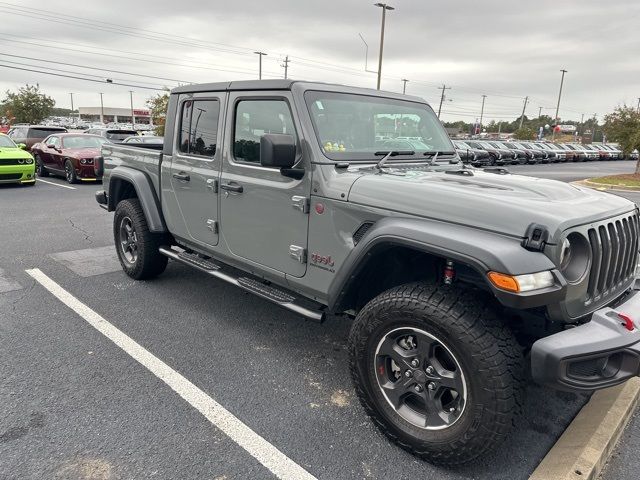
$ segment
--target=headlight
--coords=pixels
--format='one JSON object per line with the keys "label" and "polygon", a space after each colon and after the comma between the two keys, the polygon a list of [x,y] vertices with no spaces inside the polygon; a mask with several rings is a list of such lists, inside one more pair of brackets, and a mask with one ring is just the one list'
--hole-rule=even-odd
{"label": "headlight", "polygon": [[31,164],[33,163],[33,159],[31,158],[27,158],[26,160],[25,158],[25,163],[27,164]]}
{"label": "headlight", "polygon": [[17,160],[18,164],[24,164],[25,160],[23,159],[19,159]]}
{"label": "headlight", "polygon": [[591,252],[591,248],[587,239],[581,233],[573,232],[568,235],[561,243],[559,257],[559,268],[566,279],[570,282],[574,283],[580,280],[586,272],[590,262]]}
{"label": "headlight", "polygon": [[519,275],[514,276],[495,272],[489,272],[488,277],[493,285],[500,289],[512,292],[524,292],[541,289],[553,286],[555,282],[553,275],[549,270],[535,273]]}

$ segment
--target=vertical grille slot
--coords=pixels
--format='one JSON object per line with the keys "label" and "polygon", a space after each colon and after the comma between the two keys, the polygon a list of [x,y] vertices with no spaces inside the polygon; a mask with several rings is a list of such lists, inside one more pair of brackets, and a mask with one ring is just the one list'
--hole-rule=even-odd
{"label": "vertical grille slot", "polygon": [[619,286],[627,281],[635,274],[636,264],[638,260],[638,251],[639,241],[638,237],[639,223],[638,218],[636,214],[622,218],[618,218],[612,221],[604,222],[589,229],[587,234],[591,249],[592,259],[587,290],[588,294],[587,303],[597,300],[610,292],[614,292]]}

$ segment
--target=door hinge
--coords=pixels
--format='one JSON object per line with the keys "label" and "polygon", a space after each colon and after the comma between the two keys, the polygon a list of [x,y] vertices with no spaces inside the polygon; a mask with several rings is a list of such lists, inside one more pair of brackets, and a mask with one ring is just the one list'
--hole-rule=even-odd
{"label": "door hinge", "polygon": [[218,234],[218,222],[214,220],[210,219],[206,220],[207,228],[215,234]]}
{"label": "door hinge", "polygon": [[306,249],[300,246],[294,245],[290,245],[289,250],[289,255],[300,263],[304,264],[305,263],[306,263],[307,254],[306,253]]}
{"label": "door hinge", "polygon": [[218,180],[216,179],[207,179],[206,182],[207,189],[208,189],[214,193],[218,193]]}
{"label": "door hinge", "polygon": [[309,213],[309,198],[302,196],[292,196],[291,198],[292,202],[292,206],[293,208],[301,211],[301,212],[306,214]]}

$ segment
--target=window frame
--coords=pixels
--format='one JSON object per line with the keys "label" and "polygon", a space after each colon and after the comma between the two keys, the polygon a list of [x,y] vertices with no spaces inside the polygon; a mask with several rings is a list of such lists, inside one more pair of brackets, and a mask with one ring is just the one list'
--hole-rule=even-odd
{"label": "window frame", "polygon": [[239,103],[246,101],[281,101],[285,103],[290,114],[291,119],[291,123],[295,133],[294,137],[296,149],[296,165],[300,160],[300,150],[299,145],[300,137],[289,98],[284,96],[272,95],[266,96],[243,96],[235,99],[233,105],[233,120],[229,144],[230,148],[229,160],[234,164],[249,167],[266,169],[270,171],[279,170],[279,167],[265,167],[261,165],[260,161],[256,162],[252,162],[237,158],[235,155],[235,144],[237,121],[237,111]]}
{"label": "window frame", "polygon": [[[178,111],[180,119],[179,123],[176,126],[176,136],[174,144],[175,155],[181,157],[193,157],[201,159],[213,160],[217,157],[220,150],[220,140],[221,114],[223,110],[223,99],[220,97],[190,97],[179,100]],[[190,152],[185,152],[181,150],[181,142],[180,144],[182,130],[184,105],[188,102],[194,103],[200,101],[216,101],[218,104],[218,115],[216,127],[216,152],[211,156],[198,154]],[[189,119],[190,124],[189,127],[191,126],[193,111]]]}

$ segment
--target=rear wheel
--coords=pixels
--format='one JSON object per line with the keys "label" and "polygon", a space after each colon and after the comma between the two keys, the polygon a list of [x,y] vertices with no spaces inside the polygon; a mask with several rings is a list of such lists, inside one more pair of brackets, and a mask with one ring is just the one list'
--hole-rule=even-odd
{"label": "rear wheel", "polygon": [[42,177],[48,177],[49,173],[44,166],[41,158],[40,158],[38,154],[34,155],[34,159],[36,166],[36,172],[37,176]]}
{"label": "rear wheel", "polygon": [[524,392],[524,370],[522,352],[510,331],[498,320],[485,297],[463,289],[417,283],[394,288],[376,297],[363,308],[354,322],[349,341],[352,376],[359,399],[371,418],[384,434],[401,447],[432,463],[452,465],[468,462],[497,446],[510,431],[514,418],[520,413]]}
{"label": "rear wheel", "polygon": [[119,260],[123,269],[127,275],[135,279],[139,280],[152,278],[162,273],[166,268],[168,259],[159,252],[159,247],[165,243],[165,235],[151,232],[148,227],[142,208],[138,199],[133,198],[121,201],[117,205],[114,217],[114,239]]}

